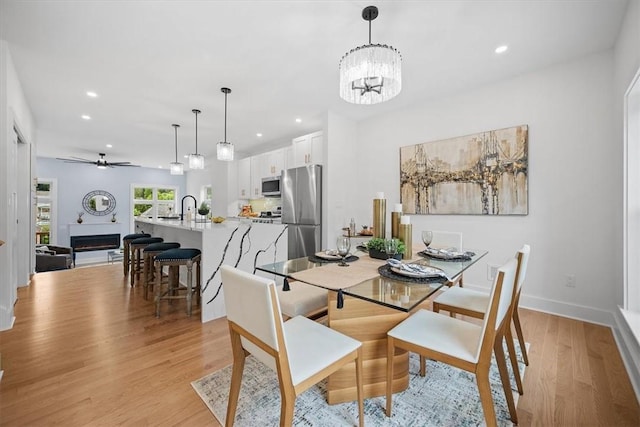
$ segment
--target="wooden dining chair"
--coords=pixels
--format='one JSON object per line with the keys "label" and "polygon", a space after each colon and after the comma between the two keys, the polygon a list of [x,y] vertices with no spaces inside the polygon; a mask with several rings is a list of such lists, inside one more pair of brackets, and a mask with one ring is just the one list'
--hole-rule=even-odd
{"label": "wooden dining chair", "polygon": [[[458,251],[462,251],[463,247],[463,240],[461,232],[439,231],[433,231],[433,238],[430,247],[442,249],[449,249],[454,248]],[[457,285],[461,287],[463,286],[463,277],[462,273],[448,280],[446,285],[450,287]]]}
{"label": "wooden dining chair", "polygon": [[245,359],[250,354],[270,368],[277,372],[281,396],[280,426],[292,426],[296,396],[352,361],[355,361],[355,373],[360,427],[364,425],[362,368],[362,344],[358,341],[302,316],[296,316],[283,323],[276,287],[273,280],[264,278],[224,265],[222,269],[223,290],[234,360],[226,419],[226,426],[233,426],[238,401]]}
{"label": "wooden dining chair", "polygon": [[497,424],[489,380],[489,370],[492,358],[492,351],[496,352],[496,359],[512,422],[517,423],[517,414],[508,376],[502,345],[495,345],[497,335],[501,334],[504,327],[512,296],[517,265],[517,261],[512,259],[499,269],[491,291],[490,305],[482,325],[468,322],[421,309],[390,330],[387,335],[387,368],[386,413],[389,418],[392,414],[392,400],[393,356],[397,347],[448,364],[475,374],[485,419],[487,426],[496,426]]}
{"label": "wooden dining chair", "polygon": [[[517,360],[511,326],[512,320],[514,325],[525,364],[529,365],[525,343],[518,313],[519,300],[526,273],[530,251],[530,246],[526,244],[516,254],[518,265],[516,275],[516,282],[513,293],[511,305],[507,316],[509,320],[505,329],[505,337],[509,355],[517,387],[519,394],[523,395],[523,386]],[[489,301],[489,294],[465,288],[450,288],[438,296],[433,303],[433,311],[438,312],[442,310],[448,311],[452,317],[459,314],[481,319],[484,317]]]}

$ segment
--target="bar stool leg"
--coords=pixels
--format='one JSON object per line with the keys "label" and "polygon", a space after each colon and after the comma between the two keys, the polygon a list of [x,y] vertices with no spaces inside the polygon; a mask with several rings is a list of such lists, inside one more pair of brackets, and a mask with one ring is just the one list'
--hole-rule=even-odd
{"label": "bar stool leg", "polygon": [[162,267],[159,261],[155,261],[156,279],[155,288],[156,317],[159,318],[160,316],[160,305],[161,287]]}
{"label": "bar stool leg", "polygon": [[130,253],[129,252],[130,250],[128,240],[125,240],[123,246],[123,268],[124,276],[127,276],[129,272]]}
{"label": "bar stool leg", "polygon": [[191,317],[192,307],[192,290],[193,286],[192,281],[192,271],[193,263],[192,261],[188,261],[186,265],[187,265],[187,293],[186,297],[187,309],[187,315]]}

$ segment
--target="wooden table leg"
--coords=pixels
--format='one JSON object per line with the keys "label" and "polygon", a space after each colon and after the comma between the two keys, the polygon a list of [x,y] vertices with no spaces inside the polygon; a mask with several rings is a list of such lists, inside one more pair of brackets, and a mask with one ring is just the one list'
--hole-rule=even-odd
{"label": "wooden table leg", "polygon": [[[386,333],[403,320],[410,314],[357,298],[344,296],[344,306],[341,310],[336,308],[337,292],[329,292],[328,315],[330,327],[356,339],[363,343],[363,372],[364,398],[386,395]],[[355,366],[352,362],[329,377],[327,387],[327,400],[329,404],[333,404],[357,400],[355,374]],[[407,389],[409,382],[409,352],[397,349],[395,355],[393,389],[394,393]]]}

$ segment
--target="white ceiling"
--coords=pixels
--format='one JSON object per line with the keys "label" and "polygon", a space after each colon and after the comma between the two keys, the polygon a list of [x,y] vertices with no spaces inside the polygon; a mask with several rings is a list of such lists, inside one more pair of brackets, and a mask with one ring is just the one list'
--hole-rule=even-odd
{"label": "white ceiling", "polygon": [[[627,6],[627,0],[376,1],[110,1],[0,0],[0,37],[9,43],[10,52],[37,126],[37,155],[49,157],[77,156],[95,160],[98,152],[105,152],[109,161],[129,161],[149,167],[166,166],[174,159],[174,135],[171,123],[181,124],[177,142],[180,155],[195,152],[195,107],[203,112],[198,118],[198,152],[215,158],[215,143],[224,139],[224,97],[219,88],[229,86],[227,138],[241,153],[252,154],[289,143],[292,138],[321,128],[327,109],[356,120],[367,118],[606,49],[613,47]],[[339,98],[338,90],[338,62],[345,52],[368,41],[368,23],[361,18],[362,8],[375,3],[381,14],[372,24],[372,42],[393,45],[403,56],[403,89],[399,96],[387,103],[371,106],[350,105]],[[502,43],[510,46],[507,54],[497,55],[493,50]],[[100,95],[92,100],[85,95],[89,89]],[[92,116],[90,121],[81,120],[82,113]]]}

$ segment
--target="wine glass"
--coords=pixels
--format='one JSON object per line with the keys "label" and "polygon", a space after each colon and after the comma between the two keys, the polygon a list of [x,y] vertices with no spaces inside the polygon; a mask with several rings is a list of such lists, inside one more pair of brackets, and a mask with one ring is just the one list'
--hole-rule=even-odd
{"label": "wine glass", "polygon": [[433,232],[431,231],[422,231],[422,235],[421,233],[423,243],[425,244],[427,248],[429,247],[432,241],[433,237]]}
{"label": "wine glass", "polygon": [[385,240],[385,250],[388,259],[393,258],[397,254],[398,248],[398,243],[396,239],[388,239],[390,240]]}
{"label": "wine glass", "polygon": [[350,266],[345,261],[346,256],[349,254],[351,244],[350,243],[350,237],[340,236],[337,240],[337,248],[338,254],[342,258],[338,266]]}

